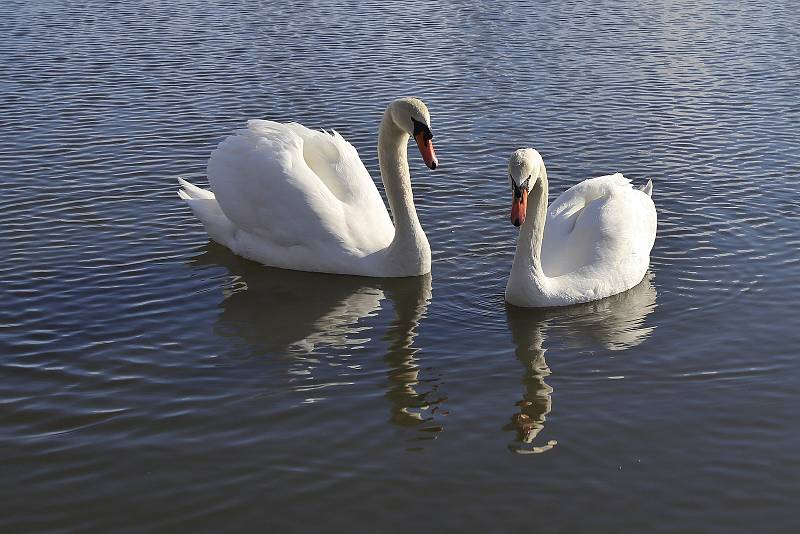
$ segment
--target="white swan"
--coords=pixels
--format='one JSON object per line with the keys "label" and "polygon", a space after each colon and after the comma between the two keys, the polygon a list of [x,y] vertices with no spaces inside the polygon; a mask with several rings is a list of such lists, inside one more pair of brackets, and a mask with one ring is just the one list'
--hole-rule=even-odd
{"label": "white swan", "polygon": [[[640,190],[633,188],[630,182],[619,173],[586,180],[572,187],[560,195],[548,209],[548,185],[546,169],[539,153],[531,148],[518,150],[510,157],[509,172],[513,194],[511,222],[521,228],[512,268],[505,291],[506,300],[513,305],[527,307],[545,307],[571,305],[601,299],[630,289],[643,280],[649,265],[649,257],[656,235],[656,210],[651,198],[652,180]],[[526,218],[529,193],[533,211]]]}
{"label": "white swan", "polygon": [[433,170],[438,165],[432,142],[429,113],[423,102],[414,98],[401,98],[389,104],[379,129],[378,150],[381,173],[394,220],[393,224],[374,183],[353,146],[337,134],[311,130],[297,123],[284,124],[263,120],[250,120],[247,127],[225,139],[211,155],[208,165],[208,177],[213,192],[195,186],[179,178],[179,196],[187,202],[211,238],[241,256],[270,266],[296,270],[384,277],[415,276],[430,273],[431,251],[415,210],[407,158],[408,136],[414,136],[426,165]]}

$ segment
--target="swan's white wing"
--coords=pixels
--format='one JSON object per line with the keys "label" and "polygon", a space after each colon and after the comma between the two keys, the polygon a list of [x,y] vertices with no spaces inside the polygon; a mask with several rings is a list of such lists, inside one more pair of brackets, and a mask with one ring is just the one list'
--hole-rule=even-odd
{"label": "swan's white wing", "polygon": [[[385,214],[386,210],[372,179],[353,146],[334,130],[330,133],[310,129],[298,123],[289,123],[284,125],[302,140],[303,146],[302,155],[306,164],[317,176],[337,199],[349,205],[357,205],[361,208],[381,208]],[[265,121],[252,120],[248,122],[249,127],[260,128]]]}
{"label": "swan's white wing", "polygon": [[[298,124],[285,124],[254,119],[248,122],[248,128],[239,131],[222,142],[212,154],[208,166],[209,181],[223,212],[239,228],[263,242],[266,251],[260,257],[282,250],[291,251],[293,259],[303,255],[306,249],[311,260],[324,262],[327,255],[362,256],[386,247],[392,240],[394,229],[376,187],[351,145],[338,135],[312,131]],[[269,262],[278,266],[282,261]]]}
{"label": "swan's white wing", "polygon": [[573,213],[577,210],[581,209],[587,204],[596,199],[608,196],[620,188],[632,188],[630,181],[620,173],[615,174],[588,179],[581,182],[571,187],[562,193],[555,201],[551,203],[548,209],[549,215],[553,217],[557,217],[563,213],[567,217],[567,212]]}
{"label": "swan's white wing", "polygon": [[629,180],[618,174],[586,180],[565,191],[549,207],[542,249],[543,268],[548,276],[554,277],[578,271],[585,277],[605,280],[609,284],[615,284],[620,277],[641,279],[645,272],[639,273],[642,265],[647,266],[656,231],[656,213],[651,197],[644,192],[633,188]]}

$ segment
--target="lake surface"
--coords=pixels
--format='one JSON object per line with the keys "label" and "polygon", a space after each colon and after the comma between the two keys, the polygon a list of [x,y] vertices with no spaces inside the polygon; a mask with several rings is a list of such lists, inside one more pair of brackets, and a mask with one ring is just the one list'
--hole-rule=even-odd
{"label": "lake surface", "polygon": [[[795,2],[657,1],[579,2],[324,2],[162,1],[74,2],[5,0],[0,6],[0,326],[0,531],[239,531],[798,532],[800,491],[800,255],[800,17]],[[410,154],[416,204],[434,253],[432,277],[380,280],[280,271],[245,261],[209,241],[201,225],[175,193],[177,175],[203,185],[210,150],[248,118],[268,118],[337,130],[353,143],[377,182],[376,133],[385,105],[403,94],[423,97],[430,109],[441,168],[429,172],[414,149]],[[652,177],[659,224],[649,275],[626,294],[576,308],[536,311],[507,308],[502,297],[518,231],[510,225],[507,157],[523,145],[538,148],[547,163],[552,197],[585,178],[619,171],[638,182]],[[532,419],[534,430],[521,436],[510,421],[520,411]]]}

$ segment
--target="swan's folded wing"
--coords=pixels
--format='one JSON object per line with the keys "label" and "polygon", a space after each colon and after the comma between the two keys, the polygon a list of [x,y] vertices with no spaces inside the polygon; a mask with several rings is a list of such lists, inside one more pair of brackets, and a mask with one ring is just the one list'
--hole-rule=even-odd
{"label": "swan's folded wing", "polygon": [[288,123],[287,127],[292,129],[303,141],[303,157],[306,164],[325,187],[342,205],[347,216],[345,220],[349,234],[359,236],[359,241],[375,249],[388,245],[394,235],[394,228],[386,208],[372,178],[366,169],[355,148],[334,130],[330,133],[309,129],[298,123]]}
{"label": "swan's folded wing", "polygon": [[[597,247],[602,255],[610,256],[616,246],[622,250],[615,254],[648,255],[652,247],[656,229],[656,213],[654,204],[649,194],[641,189],[633,187],[632,182],[619,173],[615,174],[586,180],[565,192],[562,196],[566,199],[564,205],[574,202],[577,197],[584,205],[573,225],[574,232],[581,228],[584,233],[594,232]],[[561,197],[553,204],[559,204]],[[563,206],[556,208],[563,210]]]}
{"label": "swan's folded wing", "polygon": [[639,261],[647,257],[652,247],[656,221],[655,210],[651,198],[643,191],[633,188],[631,182],[620,173],[586,180],[565,191],[550,205],[543,243],[543,267],[550,276],[565,274],[591,265],[613,270],[622,268],[619,262]]}
{"label": "swan's folded wing", "polygon": [[[239,227],[279,246],[329,247],[334,243],[357,253],[377,249],[391,241],[393,227],[373,182],[359,160],[357,165],[351,160],[356,151],[340,137],[313,131],[296,124],[284,124],[260,120],[249,121],[247,129],[238,131],[221,143],[211,156],[208,167],[209,180],[225,215]],[[341,147],[342,142],[352,150],[352,155]]]}
{"label": "swan's folded wing", "polygon": [[606,197],[613,193],[617,188],[631,188],[631,182],[620,173],[585,180],[569,188],[553,201],[548,209],[548,216],[555,219],[571,217],[590,203],[600,198]]}
{"label": "swan's folded wing", "polygon": [[[382,201],[373,181],[353,146],[334,130],[330,133],[310,129],[298,123],[289,123],[284,125],[302,140],[302,155],[306,164],[338,200],[349,205],[377,202],[385,210]],[[252,123],[264,121],[249,121]]]}

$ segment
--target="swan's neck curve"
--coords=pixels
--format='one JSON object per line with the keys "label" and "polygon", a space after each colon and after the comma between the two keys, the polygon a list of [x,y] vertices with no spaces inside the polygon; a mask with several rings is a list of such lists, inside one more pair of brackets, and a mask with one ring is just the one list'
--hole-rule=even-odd
{"label": "swan's neck curve", "polygon": [[520,230],[513,264],[506,288],[506,300],[513,304],[521,306],[549,306],[549,295],[552,289],[550,281],[543,271],[541,257],[544,232],[547,213],[548,195],[548,183],[545,169],[529,194],[527,216]]}
{"label": "swan's neck curve", "polygon": [[546,170],[543,168],[540,176],[529,195],[528,203],[529,207],[526,219],[521,228],[519,236],[512,270],[522,269],[532,272],[535,278],[544,281],[546,277],[542,268],[541,254],[548,204],[548,183]]}
{"label": "swan's neck curve", "polygon": [[395,228],[395,235],[389,247],[387,260],[398,270],[409,275],[425,274],[429,272],[431,255],[429,243],[419,221],[414,204],[407,155],[409,135],[396,125],[391,115],[391,109],[387,109],[380,126],[378,141],[378,152],[380,169]]}

